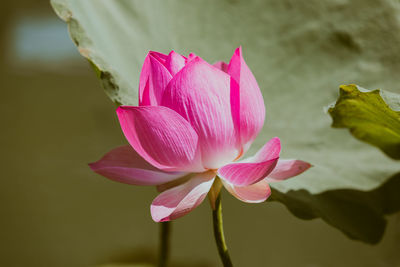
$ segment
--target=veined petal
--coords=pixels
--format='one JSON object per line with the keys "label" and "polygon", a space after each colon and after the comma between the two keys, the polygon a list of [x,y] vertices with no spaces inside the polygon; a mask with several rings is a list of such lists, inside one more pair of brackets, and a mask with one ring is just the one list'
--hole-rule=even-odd
{"label": "veined petal", "polygon": [[199,144],[204,168],[215,169],[235,159],[239,153],[236,146],[236,137],[230,109],[229,90],[229,75],[208,64],[203,60],[198,57],[189,62],[178,74],[173,77],[164,93],[162,101],[162,105],[170,108],[177,112],[190,123],[197,133],[199,137]]}
{"label": "veined petal", "polygon": [[224,187],[234,196],[240,200],[247,203],[257,203],[264,202],[271,194],[271,190],[269,185],[267,181],[265,179],[253,184],[248,186],[240,187],[234,185],[226,181],[222,180]]}
{"label": "veined petal", "polygon": [[197,149],[198,143],[198,137],[196,133],[189,123],[177,113],[169,108],[158,106],[142,106],[136,107],[126,106],[122,106],[117,109],[117,113],[120,123],[122,129],[126,138],[139,155],[155,167],[165,171],[186,171],[193,172],[205,170],[201,166],[200,154]]}
{"label": "veined petal", "polygon": [[151,204],[151,214],[154,221],[159,222],[174,220],[185,215],[201,204],[209,191],[214,181],[215,173],[210,171],[197,174],[186,182],[182,184],[167,190],[158,195]]}
{"label": "veined petal", "polygon": [[154,51],[150,51],[149,54],[150,55],[154,57],[156,59],[161,63],[164,65],[166,65],[166,63],[168,55],[166,55],[162,53]]}
{"label": "veined petal", "polygon": [[312,166],[310,163],[299,160],[284,160],[280,159],[277,164],[274,170],[270,173],[266,179],[268,182],[272,182],[284,180],[298,175],[302,173],[308,169]]}
{"label": "veined petal", "polygon": [[275,167],[277,163],[279,158],[274,158],[276,159],[268,160],[263,162],[257,163],[234,163],[228,164],[218,169],[218,176],[236,186],[246,186],[254,184],[262,180],[270,174]]}
{"label": "veined petal", "polygon": [[139,89],[139,105],[141,106],[150,105],[154,106],[159,105],[163,93],[167,85],[172,78],[171,74],[168,70],[165,65],[166,64],[167,56],[163,54],[155,52],[150,52],[147,56],[144,62],[140,76]]}
{"label": "veined petal", "polygon": [[154,167],[147,162],[129,145],[118,147],[105,154],[99,161],[89,164],[90,168],[95,172],[112,180],[123,183],[135,185],[158,185],[168,183],[186,175],[186,173],[180,172],[164,172]]}
{"label": "veined petal", "polygon": [[231,104],[233,120],[234,122],[236,131],[240,141],[238,145],[242,147],[245,153],[257,136],[263,126],[265,117],[265,108],[262,95],[256,80],[251,71],[248,67],[244,60],[241,47],[238,47],[234,53],[230,61],[227,72],[231,77],[230,87],[231,93]]}
{"label": "veined petal", "polygon": [[260,162],[272,159],[279,157],[281,149],[281,143],[279,138],[278,137],[274,137],[267,142],[250,160],[252,162]]}
{"label": "veined petal", "polygon": [[177,73],[185,66],[186,58],[179,54],[173,51],[171,51],[166,60],[165,66],[173,76]]}
{"label": "veined petal", "polygon": [[257,152],[255,156],[251,157],[240,162],[231,163],[224,166],[218,169],[218,175],[223,179],[236,186],[246,186],[254,184],[260,181],[266,177],[272,172],[276,165],[278,161],[281,147],[279,138],[275,137],[269,141]]}
{"label": "veined petal", "polygon": [[228,68],[228,64],[222,61],[219,61],[215,63],[214,62],[213,66],[225,72],[227,72]]}

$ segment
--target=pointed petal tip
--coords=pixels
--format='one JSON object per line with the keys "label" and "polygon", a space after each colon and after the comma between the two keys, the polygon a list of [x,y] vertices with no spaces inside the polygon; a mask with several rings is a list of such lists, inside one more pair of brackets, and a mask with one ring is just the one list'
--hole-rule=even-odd
{"label": "pointed petal tip", "polygon": [[159,223],[164,222],[171,221],[170,215],[166,216],[161,213],[160,214],[159,206],[157,206],[151,205],[150,208],[151,218],[152,216],[153,221]]}
{"label": "pointed petal tip", "polygon": [[186,64],[190,62],[191,61],[193,61],[191,60],[197,57],[197,55],[193,53],[190,53],[186,59],[186,61],[185,59]]}
{"label": "pointed petal tip", "polygon": [[235,53],[239,55],[242,55],[242,46],[241,45],[235,49]]}
{"label": "pointed petal tip", "polygon": [[121,105],[122,106],[118,106],[116,110],[117,113],[120,113],[125,111],[129,109],[131,106],[127,106]]}
{"label": "pointed petal tip", "polygon": [[285,180],[294,177],[303,173],[313,166],[309,163],[301,160],[280,160],[274,170],[270,173],[266,179],[270,182],[275,182]]}
{"label": "pointed petal tip", "polygon": [[273,141],[281,143],[281,141],[279,137],[275,136],[276,137],[271,138],[270,141]]}
{"label": "pointed petal tip", "polygon": [[163,53],[151,50],[149,50],[147,54],[148,56],[157,57],[165,57],[168,55],[163,54]]}
{"label": "pointed petal tip", "polygon": [[313,167],[315,167],[315,166],[307,162],[306,163],[304,169],[301,171],[304,172]]}
{"label": "pointed petal tip", "polygon": [[186,64],[186,65],[190,65],[201,62],[205,62],[202,58],[196,55],[194,55]]}
{"label": "pointed petal tip", "polygon": [[185,66],[186,62],[187,59],[185,57],[178,53],[173,50],[171,50],[167,57],[165,64],[166,67],[173,77],[175,75]]}
{"label": "pointed petal tip", "polygon": [[90,162],[92,163],[88,163],[89,168],[94,171],[96,170],[96,163],[98,162]]}
{"label": "pointed petal tip", "polygon": [[178,53],[173,50],[172,50],[167,54],[169,55],[176,54],[180,54]]}
{"label": "pointed petal tip", "polygon": [[227,63],[223,61],[217,61],[219,62],[215,62],[213,65],[213,66],[222,71],[226,73],[227,73],[228,67],[228,63]]}
{"label": "pointed petal tip", "polygon": [[297,160],[297,161],[302,163],[303,164],[299,166],[299,169],[303,171],[302,172],[306,171],[307,170],[312,167],[313,167],[315,166],[310,163],[305,161],[299,160]]}
{"label": "pointed petal tip", "polygon": [[150,50],[147,55],[146,58],[153,59],[151,60],[156,60],[162,64],[164,64],[167,57],[168,56],[164,54],[159,52]]}
{"label": "pointed petal tip", "polygon": [[278,137],[274,137],[267,142],[252,158],[253,163],[254,162],[261,162],[265,161],[269,159],[273,159],[279,157],[281,149],[281,143],[279,138]]}
{"label": "pointed petal tip", "polygon": [[116,113],[119,119],[120,118],[121,120],[120,116],[124,114],[130,110],[137,108],[133,106],[126,106],[122,105],[120,106],[116,109]]}
{"label": "pointed petal tip", "polygon": [[101,171],[104,167],[102,163],[103,158],[95,162],[88,163],[89,168],[94,172],[99,174],[102,175],[101,172]]}

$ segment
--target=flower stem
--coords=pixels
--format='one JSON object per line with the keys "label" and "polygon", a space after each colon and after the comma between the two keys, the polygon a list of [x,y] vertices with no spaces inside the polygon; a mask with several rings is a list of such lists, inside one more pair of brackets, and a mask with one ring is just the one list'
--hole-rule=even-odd
{"label": "flower stem", "polygon": [[159,250],[158,267],[166,267],[168,261],[170,248],[169,250],[170,241],[171,223],[172,222],[161,222],[160,225],[160,245]]}
{"label": "flower stem", "polygon": [[221,195],[220,192],[215,200],[215,207],[213,210],[213,226],[216,243],[220,257],[224,267],[233,267],[232,261],[231,261],[228,250],[225,240],[223,229],[222,207],[221,200]]}

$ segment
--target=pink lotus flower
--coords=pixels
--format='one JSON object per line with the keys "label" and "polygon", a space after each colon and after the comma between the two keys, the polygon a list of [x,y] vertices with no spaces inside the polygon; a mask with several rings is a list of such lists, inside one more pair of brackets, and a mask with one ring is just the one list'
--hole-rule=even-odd
{"label": "pink lotus flower", "polygon": [[311,165],[301,160],[281,160],[279,156],[281,148],[279,138],[274,138],[267,142],[254,156],[240,160],[260,131],[264,123],[265,113],[264,101],[255,78],[243,59],[241,48],[237,48],[228,65],[222,61],[212,65],[192,53],[187,58],[173,51],[166,55],[156,52],[150,52],[145,60],[140,77],[139,92],[139,106],[121,106],[116,111],[124,134],[130,145],[115,148],[98,161],[89,165],[94,171],[106,177],[119,182],[136,185],[155,185],[161,193],[156,197],[151,205],[151,215],[155,222],[167,221],[181,217],[197,207],[204,199],[212,187],[214,181],[223,186],[235,197],[245,202],[256,203],[265,201],[271,194],[269,183],[286,179],[302,173]]}

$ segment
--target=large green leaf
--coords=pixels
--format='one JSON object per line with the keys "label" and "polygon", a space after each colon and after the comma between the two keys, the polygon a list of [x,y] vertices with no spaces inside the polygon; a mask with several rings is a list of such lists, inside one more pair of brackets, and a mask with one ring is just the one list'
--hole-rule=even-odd
{"label": "large green leaf", "polygon": [[[335,131],[330,128],[330,120],[322,108],[335,100],[338,85],[344,83],[356,83],[371,88],[392,88],[395,92],[400,90],[400,54],[398,50],[400,35],[391,33],[400,32],[398,2],[369,0],[358,1],[318,0],[297,1],[287,0],[207,0],[203,1],[155,0],[138,1],[76,0],[53,0],[52,5],[59,16],[68,23],[71,35],[81,53],[95,65],[107,93],[115,102],[125,104],[136,104],[138,78],[141,65],[148,50],[167,52],[172,49],[182,53],[194,52],[209,61],[228,60],[236,47],[242,45],[247,63],[253,71],[262,89],[267,109],[267,123],[249,153],[255,152],[271,136],[279,136],[283,143],[283,157],[299,158],[311,162],[315,167],[304,174],[284,182],[274,184],[273,198],[283,203],[296,215],[302,218],[320,217],[353,238],[372,243],[377,242],[382,235],[385,224],[386,203],[374,207],[373,200],[388,192],[378,189],[393,180],[393,174],[399,172],[399,165],[381,154],[379,150],[352,139],[347,131]],[[361,217],[356,216],[362,208],[364,212]],[[367,220],[372,216],[377,220]]]}
{"label": "large green leaf", "polygon": [[[400,159],[400,112],[391,109],[381,96],[379,90],[361,92],[356,85],[344,85],[340,87],[340,96],[334,107],[329,108],[329,112],[333,120],[332,127],[341,128],[349,128],[351,133],[357,138],[378,147],[388,155],[395,159]],[[393,97],[388,99],[395,99]]]}
{"label": "large green leaf", "polygon": [[[400,195],[398,191],[400,187],[400,172],[391,177],[388,181],[378,188],[371,191],[362,191],[350,189],[343,189],[331,190],[318,194],[311,194],[306,190],[293,190],[283,193],[273,189],[273,199],[284,203],[293,214],[302,219],[308,219],[321,218],[329,224],[341,230],[351,238],[355,239],[359,239],[372,243],[378,242],[383,234],[386,225],[386,221],[384,215],[393,213],[400,210]],[[365,240],[361,237],[368,238]]]}

